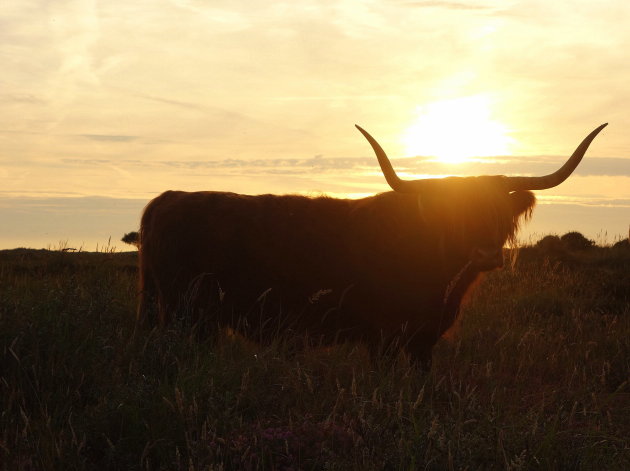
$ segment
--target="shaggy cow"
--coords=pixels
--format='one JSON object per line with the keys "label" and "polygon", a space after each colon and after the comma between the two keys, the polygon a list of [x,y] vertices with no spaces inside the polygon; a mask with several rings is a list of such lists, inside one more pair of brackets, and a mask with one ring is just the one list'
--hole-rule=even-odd
{"label": "shaggy cow", "polygon": [[203,321],[212,326],[240,328],[256,333],[263,339],[280,331],[290,331],[318,342],[363,341],[372,350],[399,344],[417,361],[428,365],[434,344],[454,322],[465,293],[482,272],[503,266],[502,246],[514,240],[520,222],[530,216],[536,199],[531,191],[557,186],[571,174],[604,124],[589,134],[559,171],[543,177],[488,176],[404,181],[398,178],[381,146],[365,131],[357,126],[374,150],[392,191],[357,200],[272,194],[253,196],[232,193],[167,191],[148,203],[141,221],[139,321],[163,326],[175,316],[194,322]]}

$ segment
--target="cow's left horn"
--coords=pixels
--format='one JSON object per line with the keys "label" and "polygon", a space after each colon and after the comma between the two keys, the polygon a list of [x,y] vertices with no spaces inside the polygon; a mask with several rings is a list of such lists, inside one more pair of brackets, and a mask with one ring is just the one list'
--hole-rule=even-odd
{"label": "cow's left horn", "polygon": [[541,190],[551,188],[560,184],[568,178],[580,162],[589,146],[597,135],[608,123],[601,125],[591,132],[582,142],[563,166],[555,172],[546,176],[530,177],[505,177],[506,185],[510,191],[525,190]]}
{"label": "cow's left horn", "polygon": [[418,181],[405,181],[400,179],[396,174],[385,152],[379,144],[369,133],[359,126],[355,125],[368,141],[372,147],[376,155],[382,171],[387,182],[394,191],[407,193],[412,192],[418,192],[418,187],[414,184]]}

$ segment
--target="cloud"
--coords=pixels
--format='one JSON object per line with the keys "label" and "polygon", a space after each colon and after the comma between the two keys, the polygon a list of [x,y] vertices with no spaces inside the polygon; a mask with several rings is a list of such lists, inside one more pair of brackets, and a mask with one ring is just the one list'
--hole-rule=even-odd
{"label": "cloud", "polygon": [[194,0],[171,0],[172,4],[179,8],[186,10],[196,16],[211,24],[213,29],[223,32],[240,32],[251,27],[252,23],[251,15],[240,11],[232,6],[230,1],[225,8],[220,8],[210,5],[209,2]]}
{"label": "cloud", "polygon": [[7,104],[30,104],[39,105],[47,103],[45,100],[33,94],[27,93],[15,93],[11,94],[6,94],[0,95],[0,103]]}
{"label": "cloud", "polygon": [[536,195],[538,204],[547,205],[573,205],[591,207],[622,208],[630,208],[630,199],[618,198],[610,198],[603,196],[568,196],[548,195],[543,192]]}
{"label": "cloud", "polygon": [[[500,170],[506,174],[544,175],[554,172],[563,164],[567,157],[563,156],[559,157],[543,156],[538,157],[511,157],[504,161],[497,163],[490,162],[486,164],[489,168]],[[589,158],[587,155],[574,172],[574,175],[587,176],[630,176],[630,159],[624,158]]]}
{"label": "cloud", "polygon": [[630,208],[630,199],[615,199],[613,200],[608,200],[604,206],[615,207],[625,207]]}
{"label": "cloud", "polygon": [[[266,172],[272,174],[291,174],[336,171],[355,171],[362,170],[380,172],[379,167],[375,157],[326,157],[317,155],[310,158],[248,159],[239,159],[231,158],[215,160],[166,160],[146,162],[136,159],[113,160],[109,159],[63,159],[64,163],[75,165],[109,165],[138,166],[145,168],[213,169],[239,170],[243,173],[254,172]],[[544,175],[555,172],[567,158],[563,156],[505,156],[501,157],[482,158],[460,164],[447,164],[425,157],[395,158],[391,159],[394,168],[401,173],[421,175],[455,175],[464,176],[487,175]],[[630,177],[630,158],[590,158],[586,157],[574,171],[574,175],[593,176]]]}
{"label": "cloud", "polygon": [[0,207],[13,207],[15,201],[33,201],[33,198],[73,198],[83,196],[79,193],[70,191],[45,191],[31,190],[19,192],[15,191],[0,190]]}
{"label": "cloud", "polygon": [[[230,139],[236,135],[238,139],[242,139],[241,132],[246,130],[251,134],[259,133],[263,137],[272,139],[274,134],[279,132],[278,128],[265,121],[254,118],[245,113],[208,104],[199,104],[187,101],[174,99],[168,97],[131,92],[131,96],[150,101],[197,112],[194,116],[188,116],[190,125],[185,128],[189,136],[197,132],[203,127],[201,134],[206,137],[210,134]],[[185,122],[185,117],[179,112],[179,122],[173,127],[168,132],[178,131]],[[285,127],[281,131],[285,133],[292,131]],[[174,114],[169,110],[164,110],[164,114]]]}
{"label": "cloud", "polygon": [[76,165],[98,165],[121,164],[136,165],[144,167],[163,167],[197,169],[201,168],[210,169],[268,169],[280,174],[283,169],[289,169],[293,171],[301,169],[305,172],[315,170],[352,170],[360,168],[378,168],[374,158],[357,158],[353,157],[345,158],[327,158],[320,156],[304,159],[293,159],[289,158],[275,159],[259,159],[251,160],[230,158],[219,160],[174,160],[145,162],[136,159],[132,160],[88,159],[62,159],[64,163]]}
{"label": "cloud", "polygon": [[383,95],[333,95],[309,96],[305,95],[289,96],[280,96],[268,98],[273,101],[326,101],[349,100],[361,101],[384,100],[398,98],[398,95],[392,94],[385,94]]}
{"label": "cloud", "polygon": [[405,2],[405,5],[413,7],[428,8],[441,8],[453,10],[490,10],[495,8],[489,6],[474,4],[469,4],[461,2],[439,1],[428,1],[413,1]]}
{"label": "cloud", "polygon": [[141,94],[136,94],[137,97],[148,100],[152,101],[171,105],[183,108],[189,109],[200,110],[205,111],[206,108],[197,104],[183,101],[153,96],[149,95]]}
{"label": "cloud", "polygon": [[139,136],[123,135],[117,135],[95,134],[82,134],[78,136],[84,138],[91,140],[103,142],[130,142],[139,139]]}

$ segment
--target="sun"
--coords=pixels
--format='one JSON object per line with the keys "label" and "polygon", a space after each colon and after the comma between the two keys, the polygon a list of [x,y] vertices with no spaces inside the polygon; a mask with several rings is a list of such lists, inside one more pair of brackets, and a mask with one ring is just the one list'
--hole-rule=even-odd
{"label": "sun", "polygon": [[487,95],[480,94],[471,96],[435,102],[417,108],[418,117],[415,123],[408,128],[403,138],[407,155],[433,157],[445,163],[461,163],[473,157],[482,157],[502,155],[510,155],[510,147],[514,140],[508,135],[509,131],[505,125],[491,119],[491,101]]}

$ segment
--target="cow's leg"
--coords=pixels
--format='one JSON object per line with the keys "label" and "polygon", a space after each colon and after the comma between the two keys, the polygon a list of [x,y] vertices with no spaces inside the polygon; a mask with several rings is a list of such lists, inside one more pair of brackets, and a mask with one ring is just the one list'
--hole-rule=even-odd
{"label": "cow's leg", "polygon": [[432,363],[432,351],[435,341],[427,338],[418,337],[409,341],[406,346],[405,349],[410,356],[412,362],[419,367],[422,371],[426,372],[430,371]]}
{"label": "cow's leg", "polygon": [[139,300],[136,315],[136,329],[141,326],[148,326],[152,327],[156,326],[160,323],[158,313],[158,291],[153,278],[149,273],[143,273],[141,268],[138,293]]}

